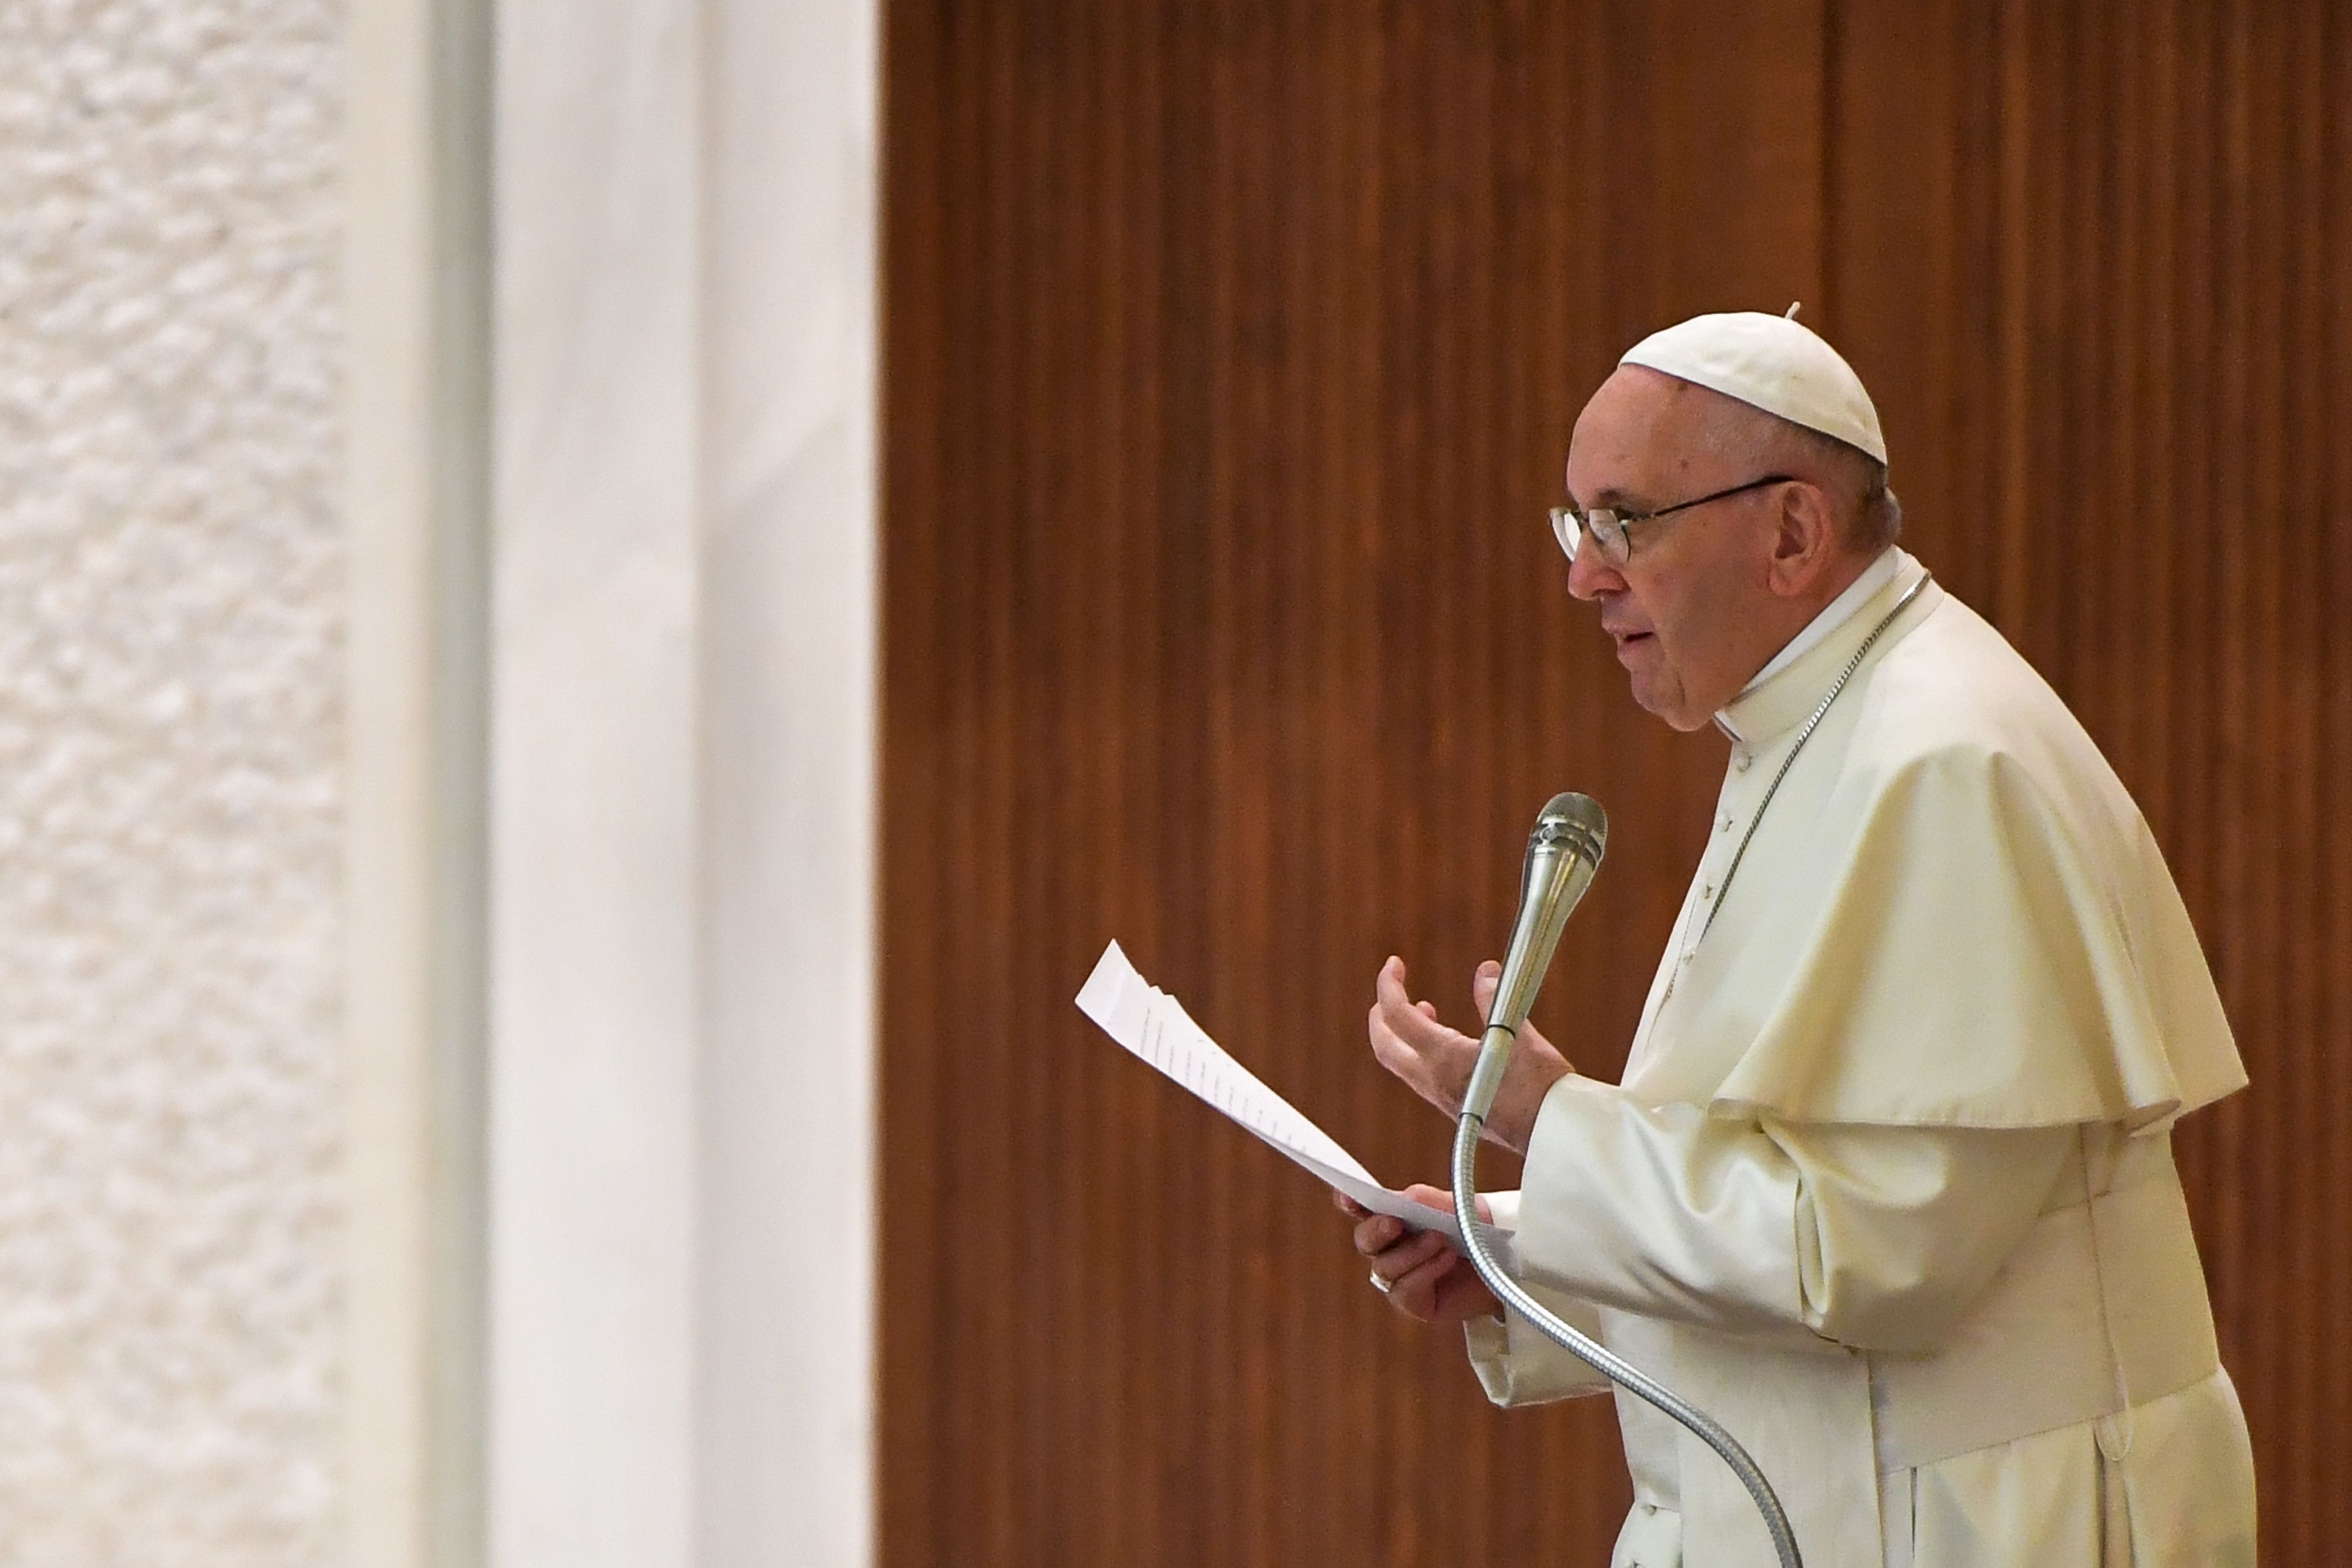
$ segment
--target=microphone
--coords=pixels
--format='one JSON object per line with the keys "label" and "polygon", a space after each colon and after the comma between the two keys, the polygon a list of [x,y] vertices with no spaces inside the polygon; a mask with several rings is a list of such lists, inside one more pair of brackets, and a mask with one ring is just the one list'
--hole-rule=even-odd
{"label": "microphone", "polygon": [[1452,1155],[1452,1190],[1465,1255],[1496,1299],[1547,1338],[1677,1422],[1711,1448],[1735,1473],[1758,1508],[1782,1568],[1802,1568],[1801,1557],[1784,1510],[1765,1475],[1743,1446],[1705,1412],[1569,1323],[1528,1291],[1504,1267],[1484,1226],[1468,1218],[1476,1215],[1475,1158],[1486,1119],[1501,1083],[1517,1030],[1526,1020],[1569,916],[1596,874],[1606,842],[1606,817],[1600,805],[1581,794],[1561,793],[1548,803],[1535,822],[1524,865],[1519,911],[1455,1132]]}
{"label": "microphone", "polygon": [[1598,872],[1607,838],[1607,814],[1598,803],[1580,793],[1564,792],[1554,797],[1540,811],[1531,832],[1524,862],[1519,908],[1485,1029],[1480,1054],[1465,1097],[1464,1113],[1484,1122],[1498,1092],[1517,1031],[1526,1020],[1551,962],[1565,925]]}

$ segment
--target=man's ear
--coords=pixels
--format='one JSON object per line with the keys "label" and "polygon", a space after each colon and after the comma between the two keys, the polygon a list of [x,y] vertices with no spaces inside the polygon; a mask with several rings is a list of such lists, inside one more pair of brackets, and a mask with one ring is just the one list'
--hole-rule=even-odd
{"label": "man's ear", "polygon": [[1809,590],[1836,552],[1836,522],[1828,496],[1817,486],[1801,480],[1781,486],[1768,570],[1769,587],[1776,595],[1785,598],[1800,597]]}

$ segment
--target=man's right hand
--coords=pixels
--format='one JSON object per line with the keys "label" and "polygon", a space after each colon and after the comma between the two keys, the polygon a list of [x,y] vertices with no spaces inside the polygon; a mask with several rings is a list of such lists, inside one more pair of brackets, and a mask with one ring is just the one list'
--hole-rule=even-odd
{"label": "man's right hand", "polygon": [[[1432,1003],[1411,997],[1403,960],[1392,956],[1386,960],[1376,980],[1376,998],[1369,1016],[1370,1040],[1377,1061],[1452,1121],[1458,1117],[1466,1088],[1480,1053],[1480,1040],[1444,1026]],[[1553,1085],[1574,1069],[1530,1023],[1521,1025],[1502,1082],[1484,1124],[1484,1137],[1524,1155],[1544,1099]],[[1473,977],[1473,999],[1482,1016],[1491,1005],[1502,967],[1491,959],[1479,967]]]}
{"label": "man's right hand", "polygon": [[[1353,1236],[1356,1250],[1368,1260],[1373,1279],[1386,1281],[1389,1304],[1408,1317],[1427,1323],[1454,1326],[1479,1316],[1498,1314],[1502,1309],[1466,1258],[1454,1251],[1444,1235],[1434,1231],[1412,1232],[1402,1219],[1368,1211],[1342,1192],[1333,1191],[1336,1206],[1358,1220]],[[1406,1196],[1431,1207],[1453,1212],[1451,1193],[1417,1183],[1406,1189]],[[1482,1200],[1480,1218],[1491,1218]]]}

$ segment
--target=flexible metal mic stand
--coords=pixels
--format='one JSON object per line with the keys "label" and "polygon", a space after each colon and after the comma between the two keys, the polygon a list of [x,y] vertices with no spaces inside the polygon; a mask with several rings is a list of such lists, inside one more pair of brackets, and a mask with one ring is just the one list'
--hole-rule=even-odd
{"label": "flexible metal mic stand", "polygon": [[[1712,1417],[1552,1313],[1505,1271],[1476,1225],[1475,1160],[1486,1117],[1500,1087],[1517,1031],[1514,1022],[1489,1023],[1468,1085],[1453,1146],[1452,1191],[1465,1253],[1480,1279],[1507,1308],[1517,1312],[1548,1338],[1676,1421],[1708,1445],[1738,1476],[1760,1512],[1782,1568],[1801,1568],[1801,1558],[1788,1518],[1770,1484],[1747,1450]],[[1515,977],[1507,962],[1497,1001],[1508,991],[1525,993],[1515,1011],[1522,1019],[1550,954],[1549,943],[1538,937],[1542,954],[1529,966],[1525,937],[1516,935],[1510,956],[1525,973]],[[1539,890],[1532,873],[1523,893],[1522,928],[1532,929],[1530,914]],[[1549,925],[1549,939],[1556,942],[1562,909]],[[1531,845],[1529,870],[1535,872],[1537,848]],[[1538,842],[1544,839],[1544,820],[1538,819]]]}

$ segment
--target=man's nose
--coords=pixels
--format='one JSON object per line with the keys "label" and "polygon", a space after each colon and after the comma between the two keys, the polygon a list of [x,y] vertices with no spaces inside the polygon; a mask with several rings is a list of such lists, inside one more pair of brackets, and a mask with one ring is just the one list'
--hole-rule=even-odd
{"label": "man's nose", "polygon": [[1582,601],[1591,601],[1603,593],[1620,590],[1624,586],[1622,579],[1615,568],[1604,561],[1596,542],[1588,538],[1582,543],[1582,547],[1570,560],[1568,585],[1571,596]]}

